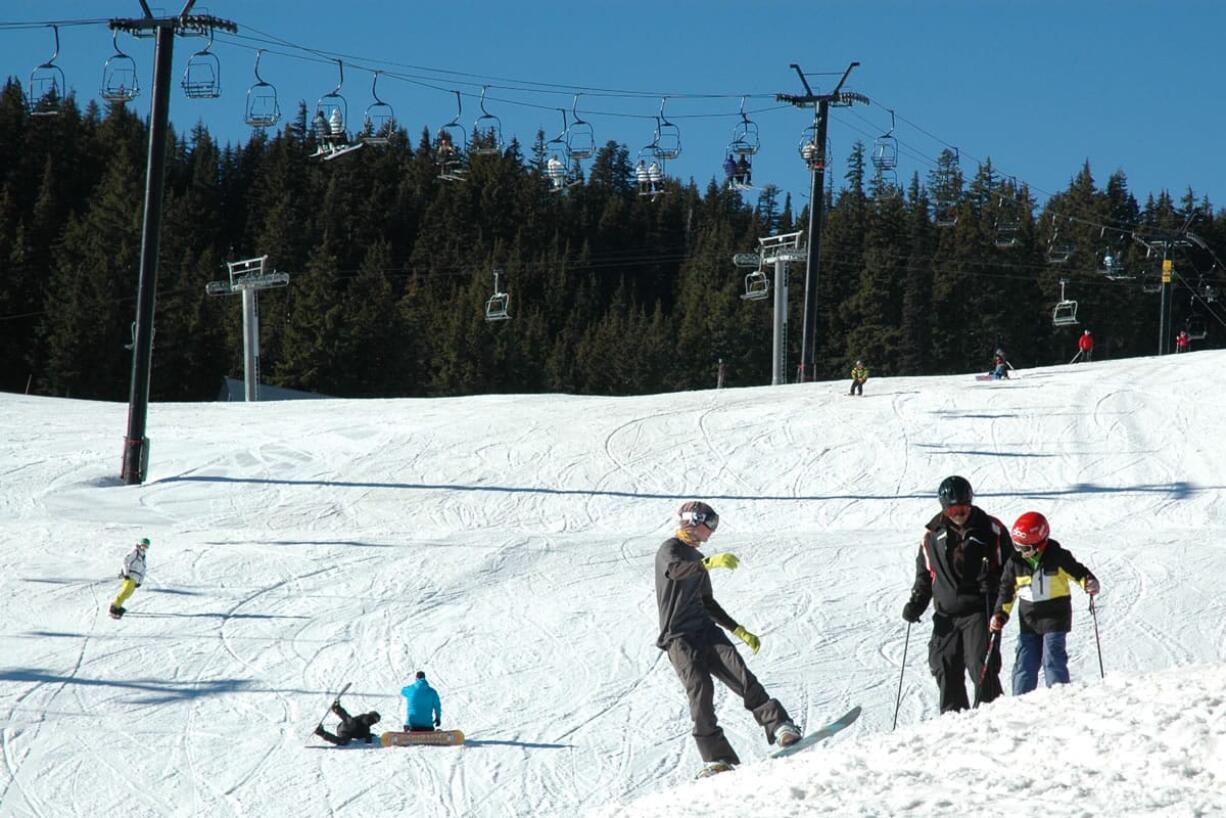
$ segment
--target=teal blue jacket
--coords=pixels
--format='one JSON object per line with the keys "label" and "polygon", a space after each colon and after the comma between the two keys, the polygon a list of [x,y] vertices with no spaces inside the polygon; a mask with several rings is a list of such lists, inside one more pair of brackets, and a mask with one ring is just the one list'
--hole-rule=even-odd
{"label": "teal blue jacket", "polygon": [[418,679],[413,684],[403,687],[401,693],[407,700],[407,712],[405,724],[412,728],[433,728],[435,721],[441,721],[441,704],[437,692],[429,685],[425,679]]}

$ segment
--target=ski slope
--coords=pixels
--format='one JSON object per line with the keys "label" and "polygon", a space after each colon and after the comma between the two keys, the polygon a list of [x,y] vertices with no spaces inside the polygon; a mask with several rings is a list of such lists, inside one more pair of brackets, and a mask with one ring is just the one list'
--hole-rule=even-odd
{"label": "ski slope", "polygon": [[[846,398],[846,382],[615,398],[556,395],[151,406],[151,474],[142,487],[118,482],[127,405],[0,394],[0,542],[4,542],[0,683],[0,816],[539,816],[1009,815],[1041,803],[1045,815],[1226,814],[1226,460],[1226,391],[1220,383],[1226,352],[1199,353],[1023,371],[1011,382],[981,383],[968,376],[869,380],[863,398]],[[980,505],[1008,523],[1032,508],[1050,517],[1054,535],[1103,580],[1097,621],[1107,679],[1100,679],[1093,627],[1079,595],[1070,649],[1073,685],[940,718],[925,656],[928,619],[912,630],[904,672],[902,618],[922,524],[936,511],[935,486],[951,472],[971,479]],[[742,566],[713,575],[717,599],[763,642],[749,666],[799,721],[813,727],[859,703],[865,712],[854,726],[816,749],[776,762],[754,721],[721,687],[716,708],[744,766],[701,783],[684,694],[656,639],[653,559],[683,499],[704,498],[721,513],[721,528],[704,551],[734,551]],[[404,719],[399,689],[421,668],[442,695],[443,725],[466,732],[464,748],[331,749],[310,734],[336,689],[348,680],[351,710],[379,709],[390,727]],[[106,615],[122,559],[139,535],[151,537],[148,578],[118,623]],[[1006,689],[1016,625],[1004,640]],[[890,731],[902,671],[899,728]]]}

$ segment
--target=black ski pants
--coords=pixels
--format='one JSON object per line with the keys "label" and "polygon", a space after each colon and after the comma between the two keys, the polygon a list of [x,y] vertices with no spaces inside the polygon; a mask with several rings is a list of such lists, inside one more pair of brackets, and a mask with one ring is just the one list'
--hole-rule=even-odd
{"label": "black ski pants", "polygon": [[998,640],[995,644],[985,673],[984,662],[989,643],[988,617],[986,612],[954,617],[938,613],[933,614],[933,631],[929,647],[929,665],[939,687],[941,713],[970,708],[964,674],[970,673],[978,703],[988,703],[1000,696],[1002,691],[999,679],[1001,660]]}
{"label": "black ski pants", "polygon": [[341,720],[335,735],[321,728],[317,734],[327,742],[341,746],[347,745],[352,741],[364,739],[366,743],[372,743],[373,739],[369,727],[356,720],[339,704],[333,704],[332,711]]}
{"label": "black ski pants", "polygon": [[862,396],[863,394],[863,387],[864,381],[852,379],[849,395],[854,395],[858,394]]}
{"label": "black ski pants", "polygon": [[739,759],[718,723],[714,708],[714,678],[720,681],[743,700],[744,706],[764,729],[768,742],[773,743],[776,729],[791,718],[776,699],[770,698],[722,630],[713,625],[702,631],[676,638],[667,645],[668,656],[687,693],[693,725],[692,733],[704,762],[720,760],[739,765]]}

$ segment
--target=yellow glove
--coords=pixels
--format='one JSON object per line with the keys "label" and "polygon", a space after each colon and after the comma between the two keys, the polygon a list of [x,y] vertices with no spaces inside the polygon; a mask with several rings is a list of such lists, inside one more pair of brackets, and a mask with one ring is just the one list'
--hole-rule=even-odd
{"label": "yellow glove", "polygon": [[721,568],[734,569],[738,566],[739,562],[738,558],[732,553],[719,553],[703,560],[704,567],[708,570],[715,568]]}
{"label": "yellow glove", "polygon": [[756,655],[760,648],[760,639],[755,635],[747,631],[744,627],[738,626],[734,631],[734,635],[743,641],[751,650],[752,654]]}

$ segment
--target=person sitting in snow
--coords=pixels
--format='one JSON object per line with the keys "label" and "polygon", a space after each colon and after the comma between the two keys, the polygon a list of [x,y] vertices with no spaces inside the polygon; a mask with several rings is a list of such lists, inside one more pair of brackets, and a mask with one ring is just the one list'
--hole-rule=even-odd
{"label": "person sitting in snow", "polygon": [[1004,350],[999,348],[994,352],[993,364],[992,379],[1009,379],[1008,371],[1009,365],[1005,356]]}
{"label": "person sitting in snow", "polygon": [[430,732],[441,726],[441,703],[438,693],[427,683],[425,671],[417,671],[416,680],[413,684],[403,687],[401,692],[407,701],[407,710],[404,728],[405,732]]}
{"label": "person sitting in snow", "polygon": [[354,741],[363,740],[368,744],[374,743],[375,738],[370,729],[382,719],[378,711],[373,711],[353,717],[340,705],[340,699],[335,699],[330,711],[339,717],[340,721],[335,734],[328,732],[321,722],[313,733],[330,743],[344,747]]}
{"label": "person sitting in snow", "polygon": [[1042,666],[1047,686],[1070,682],[1066,638],[1072,624],[1071,584],[1078,584],[1091,598],[1099,593],[1100,584],[1093,574],[1056,541],[1050,538],[1050,526],[1043,514],[1029,511],[1019,517],[1011,529],[1011,536],[1017,550],[1006,563],[1002,573],[995,611],[989,626],[993,632],[1001,631],[1009,618],[1016,600],[1020,599],[1019,632],[1013,671],[1012,688],[1015,696],[1031,692],[1037,687],[1038,671]]}

